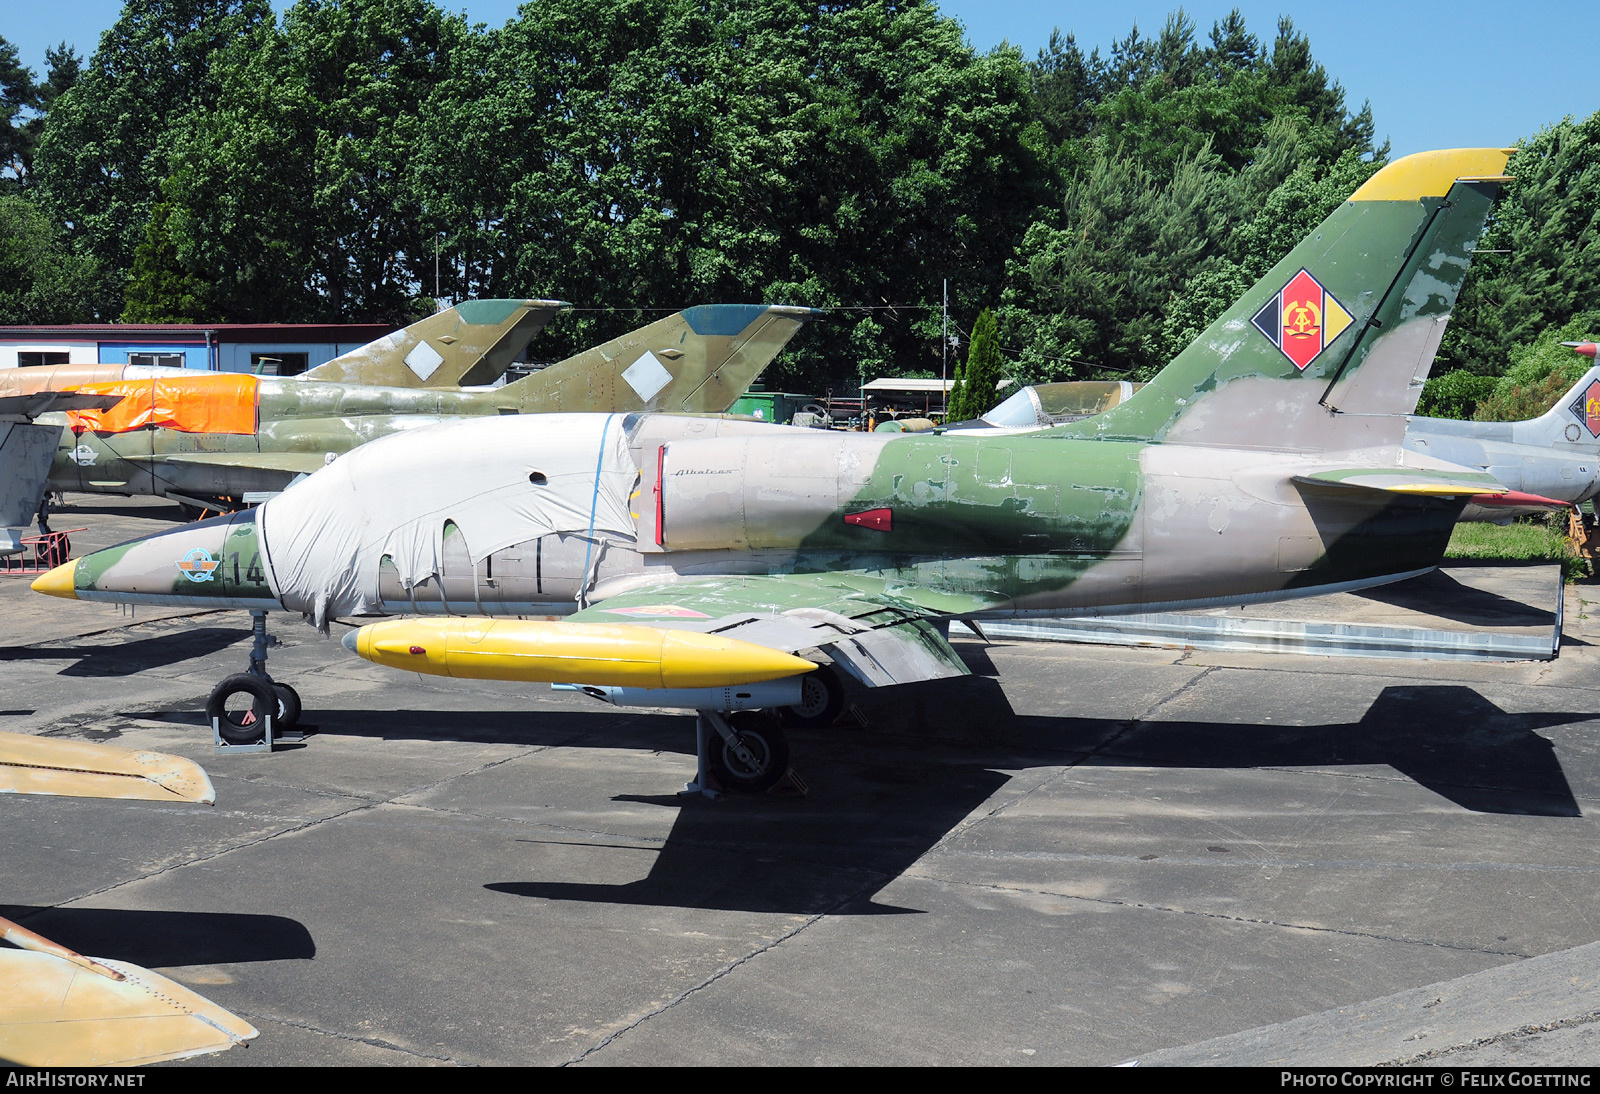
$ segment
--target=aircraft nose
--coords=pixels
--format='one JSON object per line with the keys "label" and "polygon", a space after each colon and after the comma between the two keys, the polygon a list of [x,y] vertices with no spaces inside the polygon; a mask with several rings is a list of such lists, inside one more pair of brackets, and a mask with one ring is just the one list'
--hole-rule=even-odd
{"label": "aircraft nose", "polygon": [[77,566],[76,559],[59,565],[37,578],[30,586],[33,591],[65,599],[78,599],[75,587],[74,576]]}
{"label": "aircraft nose", "polygon": [[359,630],[354,629],[345,633],[340,640],[343,647],[353,653],[358,653],[359,639]]}

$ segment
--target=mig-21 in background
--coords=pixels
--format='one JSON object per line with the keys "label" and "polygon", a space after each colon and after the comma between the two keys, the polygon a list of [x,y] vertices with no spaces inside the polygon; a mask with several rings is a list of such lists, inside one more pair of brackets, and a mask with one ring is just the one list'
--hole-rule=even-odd
{"label": "mig-21 in background", "polygon": [[[845,675],[868,688],[967,674],[944,632],[951,619],[1141,612],[1269,600],[1372,587],[1433,569],[1470,497],[1508,492],[1491,475],[1407,450],[1404,434],[1509,158],[1506,150],[1466,149],[1411,155],[1381,169],[1137,394],[1100,415],[1030,433],[845,434],[654,414],[566,415],[445,424],[364,445],[260,507],[94,553],[38,579],[37,591],[88,600],[293,611],[317,623],[384,613],[442,617],[375,622],[345,636],[345,643],[375,662],[436,675],[573,683],[614,702],[699,710],[704,760],[726,786],[757,790],[782,776],[788,757],[775,709],[818,720],[837,711]],[[271,711],[275,693],[263,676],[232,676],[212,694],[213,710],[248,701],[232,730],[245,733]],[[556,623],[508,618],[568,613]]]}
{"label": "mig-21 in background", "polygon": [[[50,450],[0,467],[19,496],[32,493],[35,506],[47,490],[163,496],[197,508],[234,509],[250,495],[270,494],[372,438],[456,418],[572,411],[653,411],[690,414],[725,413],[813,313],[812,309],[762,305],[704,305],[679,312],[496,389],[459,390],[454,383],[496,380],[561,301],[469,301],[319,367],[302,379],[164,369],[110,381],[90,382],[93,369],[131,369],[136,366],[49,366],[0,372],[0,393],[23,385],[68,387],[82,394],[121,397],[110,409],[70,411],[64,420],[48,415],[28,428],[53,430]],[[21,525],[35,510],[0,513],[0,523]],[[419,386],[448,377],[450,387]],[[391,386],[408,377],[413,386]]]}

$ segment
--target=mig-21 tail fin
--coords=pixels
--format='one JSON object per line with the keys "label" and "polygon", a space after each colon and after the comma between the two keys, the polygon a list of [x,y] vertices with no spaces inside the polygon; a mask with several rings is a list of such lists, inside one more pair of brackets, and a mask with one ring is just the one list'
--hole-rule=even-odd
{"label": "mig-21 tail fin", "polygon": [[814,309],[788,306],[719,304],[692,307],[576,355],[504,387],[498,396],[507,412],[573,412],[590,411],[710,414],[726,412],[807,320],[822,314]]}
{"label": "mig-21 tail fin", "polygon": [[1574,442],[1592,447],[1600,440],[1600,364],[1588,370],[1543,414],[1536,418],[1510,424],[1511,441],[1521,444],[1554,447]]}
{"label": "mig-21 tail fin", "polygon": [[1458,149],[1411,155],[1383,167],[1132,398],[1102,415],[1058,428],[1059,434],[1310,452],[1398,445],[1420,393],[1504,173],[1510,149]]}
{"label": "mig-21 tail fin", "polygon": [[303,379],[375,386],[444,388],[490,384],[499,378],[538,332],[559,311],[571,305],[555,300],[468,300],[336,358],[304,374]]}

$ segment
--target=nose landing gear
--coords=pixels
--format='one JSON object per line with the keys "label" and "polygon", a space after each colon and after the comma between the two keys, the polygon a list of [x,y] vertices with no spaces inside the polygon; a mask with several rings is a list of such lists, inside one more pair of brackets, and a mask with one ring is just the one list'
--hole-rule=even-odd
{"label": "nose landing gear", "polygon": [[[247,671],[228,676],[215,687],[208,698],[206,710],[218,749],[270,751],[274,742],[291,739],[290,733],[296,728],[302,709],[300,697],[292,686],[273,681],[266,671],[268,640],[265,611],[252,611],[253,643]],[[292,739],[301,740],[304,735],[294,734]]]}

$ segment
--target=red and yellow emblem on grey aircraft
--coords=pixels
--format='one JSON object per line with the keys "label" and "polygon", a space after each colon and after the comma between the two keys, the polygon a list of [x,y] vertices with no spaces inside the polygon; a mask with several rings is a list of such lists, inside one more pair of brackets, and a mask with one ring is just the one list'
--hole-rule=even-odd
{"label": "red and yellow emblem on grey aircraft", "polygon": [[1589,431],[1592,437],[1600,437],[1600,379],[1591,383],[1580,398],[1576,399],[1568,408],[1574,415]]}
{"label": "red and yellow emblem on grey aircraft", "polygon": [[1254,316],[1253,322],[1300,370],[1304,369],[1353,322],[1353,316],[1303,267],[1297,275]]}

